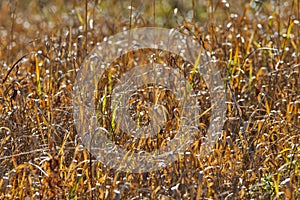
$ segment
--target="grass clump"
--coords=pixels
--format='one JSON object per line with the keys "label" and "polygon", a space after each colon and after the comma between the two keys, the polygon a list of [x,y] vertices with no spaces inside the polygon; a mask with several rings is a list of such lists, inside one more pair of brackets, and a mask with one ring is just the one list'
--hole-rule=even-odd
{"label": "grass clump", "polygon": [[[0,131],[0,199],[197,199],[227,199],[231,197],[237,199],[298,199],[300,195],[300,179],[299,175],[300,157],[300,101],[300,65],[299,60],[300,42],[300,9],[299,1],[193,1],[189,2],[181,1],[85,1],[15,1],[0,1],[0,4]],[[201,117],[199,137],[181,159],[155,172],[133,174],[110,169],[95,159],[83,146],[74,125],[72,105],[72,89],[78,71],[86,55],[104,38],[126,29],[149,26],[153,25],[178,29],[185,33],[194,35],[217,62],[216,66],[221,70],[227,95],[227,105],[226,121],[221,135],[213,152],[205,157],[199,155],[202,137],[211,120],[209,112]],[[149,151],[164,143],[177,122],[168,119],[169,124],[159,140],[152,142],[148,147]],[[179,57],[166,54],[157,58],[163,62],[179,66],[184,65],[184,61]],[[200,75],[193,78],[195,89],[206,94],[207,88]],[[98,84],[111,88],[111,78],[118,77],[118,67]],[[209,96],[202,95],[198,100],[204,112],[210,107]],[[136,98],[147,98],[140,93],[133,97],[130,112],[134,115],[137,110]],[[121,134],[114,137],[115,143],[124,144],[132,138]],[[113,64],[134,62],[134,53],[125,58],[121,58]],[[103,115],[101,119],[107,129],[111,128],[110,119]],[[177,102],[172,100],[172,95],[167,96],[167,105],[177,107]],[[109,99],[98,107],[102,113],[109,105]],[[136,143],[127,143],[126,148],[136,148]],[[136,120],[146,123],[146,118],[136,117]],[[152,54],[151,50],[146,50],[145,55]]]}

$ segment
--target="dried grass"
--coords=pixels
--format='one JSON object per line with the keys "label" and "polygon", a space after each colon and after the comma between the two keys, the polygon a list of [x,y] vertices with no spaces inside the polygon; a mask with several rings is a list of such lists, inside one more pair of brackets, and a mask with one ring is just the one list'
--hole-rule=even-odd
{"label": "dried grass", "polygon": [[[226,199],[300,199],[300,179],[299,174],[300,158],[300,89],[300,42],[300,5],[299,1],[213,1],[157,1],[153,2],[119,1],[91,1],[85,4],[81,1],[15,1],[0,1],[0,66],[0,195],[0,199]],[[77,136],[72,113],[72,90],[77,71],[86,56],[100,40],[125,29],[154,25],[172,27],[196,36],[218,61],[217,66],[222,72],[227,94],[227,111],[224,129],[214,151],[208,156],[200,157],[201,135],[184,157],[166,167],[155,172],[135,174],[122,172],[107,168],[88,153]],[[171,62],[180,66],[183,61],[179,58],[166,54],[162,62]],[[201,118],[203,133],[210,120],[209,113]],[[198,97],[204,111],[210,107],[204,97]],[[198,90],[206,91],[206,86],[196,77],[191,81],[198,81]],[[162,135],[160,140],[149,146],[149,150],[162,144],[166,138]],[[121,144],[129,138],[116,138]],[[176,102],[169,101],[168,106],[176,106]],[[173,129],[174,123],[166,129]],[[126,59],[135,59],[129,55]],[[152,53],[150,49],[145,54]]]}

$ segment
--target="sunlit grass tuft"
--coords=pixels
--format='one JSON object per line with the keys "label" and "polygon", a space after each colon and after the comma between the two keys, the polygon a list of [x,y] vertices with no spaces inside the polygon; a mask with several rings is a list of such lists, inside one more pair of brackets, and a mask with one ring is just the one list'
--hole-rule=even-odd
{"label": "sunlit grass tuft", "polygon": [[[299,1],[177,1],[84,1],[7,1],[0,2],[0,147],[0,199],[182,199],[298,199],[300,195],[300,179],[299,175],[300,163],[300,90],[300,54],[300,8]],[[80,66],[88,52],[106,37],[126,29],[154,25],[165,27],[176,28],[186,34],[193,35],[211,55],[222,74],[227,95],[226,103],[227,107],[226,120],[223,130],[214,150],[210,155],[204,156],[199,154],[202,142],[210,121],[210,97],[205,82],[200,75],[180,57],[163,52],[158,54],[149,49],[129,53],[113,62],[101,81],[95,80],[95,84],[99,90],[94,92],[98,100],[95,106],[97,113],[96,119],[111,133],[110,138],[129,151],[140,149],[150,151],[163,146],[173,135],[172,131],[177,129],[179,123],[175,116],[174,120],[166,119],[168,127],[154,138],[137,140],[119,130],[119,124],[115,123],[116,108],[109,109],[113,88],[125,69],[130,70],[138,56],[140,64],[147,62],[147,57],[156,56],[158,63],[182,67],[182,73],[192,82],[191,87],[200,94],[198,99],[201,110],[198,127],[199,133],[191,148],[177,161],[154,172],[133,174],[108,168],[98,161],[83,147],[74,124],[72,105],[72,91],[74,82]],[[165,112],[178,106],[172,95],[167,95],[165,90],[156,87],[156,94],[163,95],[168,102]],[[134,105],[144,105],[137,94],[132,100],[130,112],[134,115],[140,110]],[[136,115],[137,124],[143,124],[147,116]],[[162,99],[156,98],[156,104],[163,103]],[[144,87],[139,91],[147,91]]]}

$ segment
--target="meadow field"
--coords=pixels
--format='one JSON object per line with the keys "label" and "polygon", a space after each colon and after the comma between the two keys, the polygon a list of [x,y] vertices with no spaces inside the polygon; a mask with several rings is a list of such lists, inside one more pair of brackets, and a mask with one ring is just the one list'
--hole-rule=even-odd
{"label": "meadow field", "polygon": [[[300,199],[300,0],[155,0],[149,1],[119,0],[0,0],[0,199],[165,199]],[[144,27],[161,27],[175,30],[192,37],[206,50],[214,61],[214,67],[220,72],[226,95],[226,111],[221,133],[216,140],[212,151],[206,154],[201,154],[201,146],[207,134],[207,129],[212,121],[211,98],[208,88],[200,73],[194,73],[189,64],[182,57],[165,52],[146,49],[121,56],[112,63],[108,63],[106,72],[96,84],[100,89],[95,98],[99,100],[95,106],[99,111],[97,118],[102,128],[114,134],[106,136],[128,151],[144,150],[151,152],[167,143],[174,135],[180,123],[176,115],[167,118],[166,124],[156,136],[145,140],[135,140],[131,135],[115,128],[113,112],[110,108],[110,98],[105,94],[112,91],[116,81],[123,72],[132,68],[131,64],[137,60],[143,63],[154,57],[156,61],[171,66],[183,66],[183,75],[192,83],[193,89],[199,93],[197,100],[202,112],[197,119],[197,136],[190,147],[181,157],[168,165],[149,172],[131,172],[112,168],[101,162],[84,146],[80,131],[75,125],[74,112],[74,83],[85,58],[104,40],[122,31]],[[148,123],[149,116],[136,114],[143,110],[151,116],[143,102],[152,101],[150,95],[145,95],[149,90],[158,99],[152,85],[152,89],[142,88],[128,101],[131,117],[141,125]],[[175,97],[165,91],[159,91],[164,98],[159,99],[168,112],[180,106]]]}

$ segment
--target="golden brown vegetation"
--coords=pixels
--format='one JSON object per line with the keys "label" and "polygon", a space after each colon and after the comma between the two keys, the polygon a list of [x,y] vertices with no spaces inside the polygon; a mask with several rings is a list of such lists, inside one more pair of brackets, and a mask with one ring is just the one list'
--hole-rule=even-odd
{"label": "golden brown vegetation", "polygon": [[[277,1],[224,1],[218,0],[194,1],[97,1],[63,1],[57,0],[15,1],[0,1],[0,171],[0,199],[230,199],[300,199],[300,62],[300,2],[296,0]],[[97,160],[82,146],[74,125],[72,105],[72,91],[77,72],[86,55],[105,37],[127,29],[147,26],[173,27],[193,34],[218,61],[217,66],[222,72],[227,95],[227,107],[226,120],[222,134],[213,152],[205,157],[198,154],[202,139],[195,140],[194,144],[184,157],[164,168],[152,172],[135,174],[122,172],[108,168]],[[209,116],[202,116],[199,127],[206,128],[209,123]],[[181,63],[180,58],[167,55],[164,62]],[[204,97],[198,97],[204,111],[210,106]],[[177,106],[177,102],[170,102],[171,96],[167,96],[168,106]],[[197,90],[207,90],[201,81]],[[132,104],[132,112],[135,112],[137,104]],[[122,143],[129,138],[115,139]],[[168,129],[172,129],[174,124],[170,122]],[[166,139],[162,136],[159,144]],[[148,148],[155,148],[156,143]]]}

